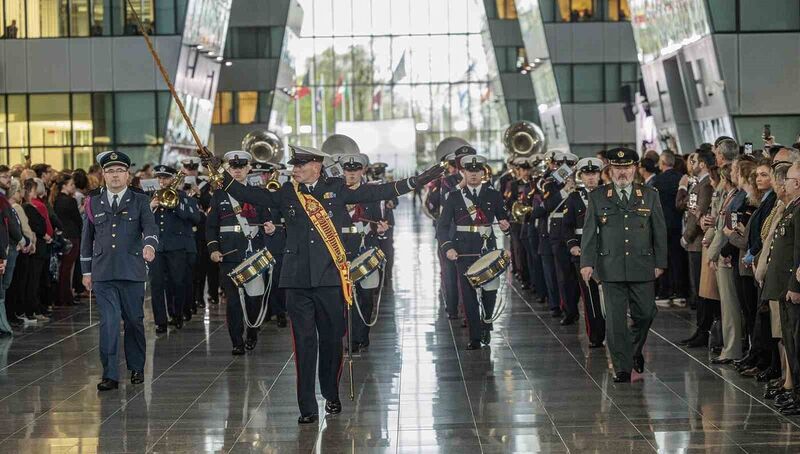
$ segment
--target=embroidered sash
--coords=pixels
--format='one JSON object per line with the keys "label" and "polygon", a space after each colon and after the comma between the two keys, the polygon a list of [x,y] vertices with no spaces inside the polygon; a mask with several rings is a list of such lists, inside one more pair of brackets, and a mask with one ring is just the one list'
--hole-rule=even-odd
{"label": "embroidered sash", "polygon": [[352,303],[353,286],[348,272],[350,267],[346,257],[346,252],[341,240],[332,220],[327,214],[320,203],[311,195],[301,193],[297,183],[293,183],[294,190],[299,200],[301,205],[312,223],[319,233],[333,261],[337,268],[341,281],[343,294],[348,308]]}

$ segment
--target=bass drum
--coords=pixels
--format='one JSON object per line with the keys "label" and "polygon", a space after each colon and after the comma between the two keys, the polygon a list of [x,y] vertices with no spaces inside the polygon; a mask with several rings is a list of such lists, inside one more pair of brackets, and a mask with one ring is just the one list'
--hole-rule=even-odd
{"label": "bass drum", "polygon": [[490,251],[478,258],[468,269],[465,276],[473,288],[491,291],[499,289],[502,274],[507,270],[510,265],[510,256],[508,252],[501,249]]}

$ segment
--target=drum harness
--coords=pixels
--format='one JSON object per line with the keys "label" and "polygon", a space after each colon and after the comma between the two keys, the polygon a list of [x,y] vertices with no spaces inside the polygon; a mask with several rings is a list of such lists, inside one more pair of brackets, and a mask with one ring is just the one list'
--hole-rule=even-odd
{"label": "drum harness", "polygon": [[[476,288],[476,294],[478,302],[480,317],[483,323],[492,323],[498,319],[504,311],[506,306],[506,301],[502,296],[501,290],[504,290],[506,281],[502,280],[500,283],[502,288],[497,290],[500,299],[497,303],[493,315],[487,319],[485,315],[485,311],[483,305],[482,296],[483,286],[479,292]],[[483,232],[477,231],[473,233],[479,233],[483,241],[480,254],[482,256],[489,252],[488,247],[488,240],[493,233],[491,223],[486,226],[467,226],[470,227],[483,227],[487,228]],[[462,197],[472,221],[476,221],[478,209],[471,198],[467,196],[467,192],[465,189],[462,193]],[[498,276],[494,279],[500,279],[502,276]],[[473,231],[471,229],[467,231]]]}
{"label": "drum harness", "polygon": [[[249,318],[246,303],[246,296],[245,286],[237,286],[241,306],[245,323],[248,328],[259,328],[263,323],[266,317],[268,305],[267,304],[268,298],[271,291],[273,279],[273,267],[269,267],[266,287],[261,299],[261,303],[258,315],[255,322],[251,322]],[[249,225],[248,220],[241,214],[242,208],[236,199],[228,195],[228,197],[234,212],[241,231],[249,242],[244,256],[248,257],[253,253],[252,240],[258,233],[258,227]]]}
{"label": "drum harness", "polygon": [[[382,292],[384,283],[385,275],[384,271],[385,267],[385,263],[379,266],[378,270],[380,274],[380,279],[378,289],[378,296],[375,305],[375,312],[372,321],[367,321],[360,307],[356,290],[354,285],[353,292],[353,301],[360,319],[368,327],[372,327],[377,323],[380,311],[380,305],[382,297]],[[355,227],[359,230],[360,238],[359,255],[367,251],[365,240],[366,234],[364,230],[365,222],[359,221],[362,225],[361,228]],[[355,285],[362,285],[359,283]]]}

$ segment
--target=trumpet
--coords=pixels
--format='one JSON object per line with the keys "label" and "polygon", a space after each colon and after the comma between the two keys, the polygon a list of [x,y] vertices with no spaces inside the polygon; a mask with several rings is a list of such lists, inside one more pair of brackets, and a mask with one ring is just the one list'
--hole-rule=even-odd
{"label": "trumpet", "polygon": [[272,172],[272,175],[269,180],[264,183],[264,187],[271,192],[274,192],[280,189],[282,185],[279,181],[279,173],[277,169]]}
{"label": "trumpet", "polygon": [[517,201],[513,203],[511,211],[512,216],[512,220],[516,223],[521,223],[524,221],[524,217],[532,211],[532,207],[520,201]]}
{"label": "trumpet", "polygon": [[182,183],[185,175],[181,175],[174,178],[172,183],[168,187],[157,190],[152,197],[157,198],[159,202],[159,206],[168,209],[173,209],[177,207],[179,203],[179,197],[178,188]]}

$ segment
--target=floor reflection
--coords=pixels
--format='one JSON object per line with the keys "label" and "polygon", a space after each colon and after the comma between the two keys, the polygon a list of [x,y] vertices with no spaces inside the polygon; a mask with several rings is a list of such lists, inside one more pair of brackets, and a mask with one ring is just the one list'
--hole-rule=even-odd
{"label": "floor reflection", "polygon": [[[761,453],[800,452],[800,423],[781,417],[760,400],[760,387],[723,368],[708,367],[705,352],[685,352],[668,341],[686,332],[690,318],[685,311],[661,310],[646,348],[647,370],[633,385],[611,383],[607,352],[588,349],[582,326],[562,327],[528,295],[509,285],[504,292],[510,304],[495,325],[491,347],[478,351],[464,351],[467,335],[460,322],[443,317],[438,298],[438,273],[432,227],[426,219],[414,215],[410,203],[403,202],[397,214],[395,279],[392,288],[385,292],[380,322],[372,333],[370,350],[355,360],[355,400],[344,400],[344,414],[323,419],[316,428],[296,425],[295,375],[289,331],[267,323],[256,350],[244,357],[232,358],[224,320],[224,307],[213,306],[182,330],[157,337],[149,324],[145,385],[122,384],[118,392],[99,396],[94,389],[101,370],[97,356],[97,314],[88,307],[56,313],[52,323],[27,330],[15,338],[0,338],[0,452],[51,453],[133,452],[360,453],[475,453],[536,452],[639,453],[646,452]],[[349,384],[345,373],[342,390],[345,397]]]}

